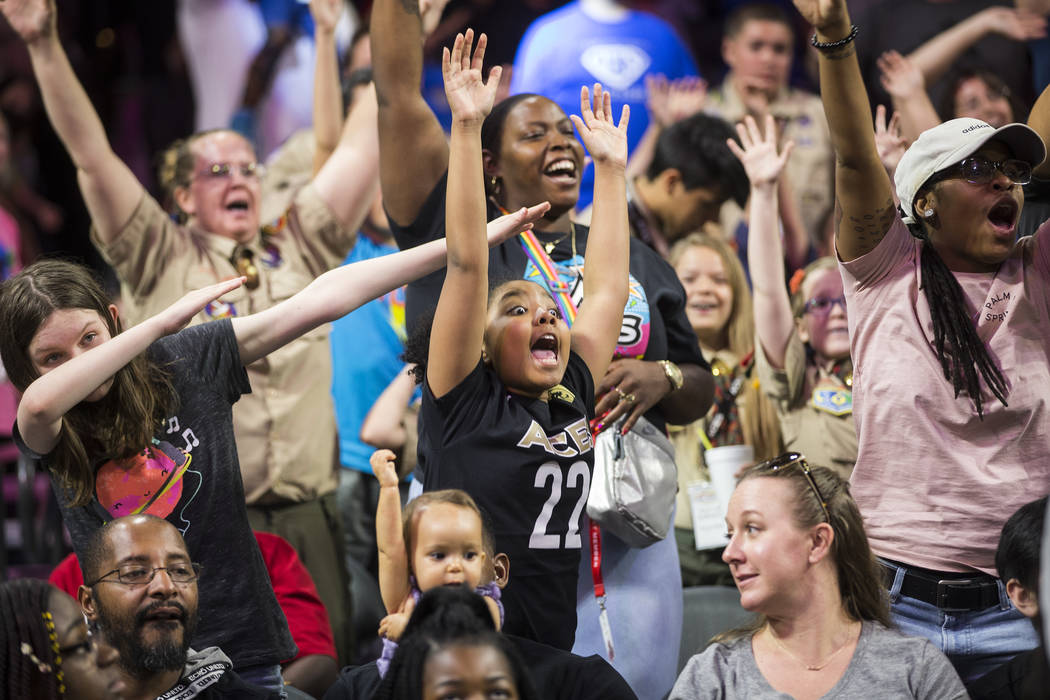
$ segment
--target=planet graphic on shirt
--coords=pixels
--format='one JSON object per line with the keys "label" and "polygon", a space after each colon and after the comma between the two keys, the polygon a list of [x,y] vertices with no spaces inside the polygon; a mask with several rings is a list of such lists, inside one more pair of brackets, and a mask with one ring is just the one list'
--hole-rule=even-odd
{"label": "planet graphic on shirt", "polygon": [[183,476],[192,461],[190,454],[165,442],[157,442],[131,458],[124,460],[109,460],[99,468],[96,475],[96,495],[99,502],[114,518],[132,514],[145,513],[165,518],[173,512],[183,494]]}

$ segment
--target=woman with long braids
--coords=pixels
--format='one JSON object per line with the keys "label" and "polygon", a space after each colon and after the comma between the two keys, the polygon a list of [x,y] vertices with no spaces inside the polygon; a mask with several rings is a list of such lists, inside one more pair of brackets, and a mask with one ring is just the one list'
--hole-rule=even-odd
{"label": "woman with long braids", "polygon": [[89,632],[79,605],[67,594],[42,580],[34,579],[17,579],[0,584],[0,697],[23,700],[121,700],[124,684],[117,669],[118,654],[114,649]]}
{"label": "woman with long braids", "polygon": [[1050,364],[1048,360],[1050,256],[1047,223],[1033,236],[1018,240],[1016,227],[1023,200],[1022,188],[1047,152],[1038,134],[1022,124],[995,127],[974,118],[956,118],[922,133],[902,157],[894,177],[901,213],[893,205],[890,182],[880,163],[873,136],[872,118],[852,41],[859,29],[851,24],[844,0],[793,0],[816,30],[812,43],[818,48],[821,90],[837,157],[837,248],[849,312],[858,457],[851,483],[874,550],[882,561],[896,623],[905,633],[928,637],[946,652],[965,682],[1038,643],[1033,627],[1011,606],[994,566],[996,539],[1007,516],[1037,494],[1050,491],[1050,406]]}

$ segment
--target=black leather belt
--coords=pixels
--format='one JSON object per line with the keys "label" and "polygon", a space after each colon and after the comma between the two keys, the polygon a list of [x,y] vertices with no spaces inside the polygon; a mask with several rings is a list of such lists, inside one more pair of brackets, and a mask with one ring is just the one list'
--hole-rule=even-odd
{"label": "black leather belt", "polygon": [[[999,591],[996,578],[985,574],[975,573],[971,575],[949,572],[941,573],[900,565],[905,571],[900,591],[901,595],[919,600],[935,606],[944,611],[978,611],[1000,604]],[[896,566],[880,562],[883,568],[887,588],[892,587],[896,572]]]}

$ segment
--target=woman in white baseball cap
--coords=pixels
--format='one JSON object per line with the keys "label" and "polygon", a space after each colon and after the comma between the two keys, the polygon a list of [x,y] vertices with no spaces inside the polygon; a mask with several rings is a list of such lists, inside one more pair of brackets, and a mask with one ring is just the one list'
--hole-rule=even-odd
{"label": "woman in white baseball cap", "polygon": [[1011,605],[993,566],[997,539],[1005,518],[1035,495],[1050,491],[1050,235],[1045,224],[1034,236],[1018,240],[1016,227],[1023,200],[1022,188],[1047,152],[1038,134],[1021,123],[996,128],[976,119],[954,119],[923,133],[903,156],[895,175],[900,212],[874,144],[871,113],[852,42],[858,30],[850,21],[844,0],[793,0],[814,27],[822,94],[836,152],[837,248],[848,307],[854,374],[854,413],[858,429],[858,456],[851,487],[864,518],[872,548],[883,564],[894,620],[903,632],[927,637],[947,653],[965,681],[977,677],[1037,642],[1033,628]]}

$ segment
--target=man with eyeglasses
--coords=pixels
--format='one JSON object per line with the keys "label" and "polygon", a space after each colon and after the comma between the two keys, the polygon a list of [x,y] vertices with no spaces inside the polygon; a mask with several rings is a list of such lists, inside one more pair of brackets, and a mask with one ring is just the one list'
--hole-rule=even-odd
{"label": "man with eyeglasses", "polygon": [[126,689],[125,700],[149,700],[162,697],[166,700],[213,700],[220,699],[257,700],[278,698],[280,694],[244,683],[234,671],[230,660],[217,646],[195,651],[189,646],[197,623],[199,565],[191,561],[185,542],[174,526],[162,519],[148,515],[132,515],[110,521],[94,533],[82,560],[85,584],[79,588],[78,599],[89,622],[120,654],[120,667]]}

